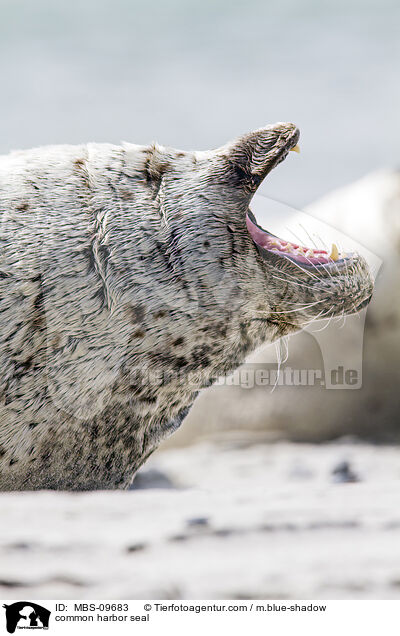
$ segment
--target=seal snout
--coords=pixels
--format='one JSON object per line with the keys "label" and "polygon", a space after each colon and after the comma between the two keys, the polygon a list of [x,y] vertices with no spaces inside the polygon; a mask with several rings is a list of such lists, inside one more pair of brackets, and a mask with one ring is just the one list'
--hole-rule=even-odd
{"label": "seal snout", "polygon": [[293,150],[299,152],[298,142],[300,137],[300,130],[294,123],[290,122],[278,122],[267,127],[263,130],[270,129],[271,133],[275,133],[276,137],[276,142],[283,141],[288,150]]}
{"label": "seal snout", "polygon": [[300,132],[296,125],[290,122],[278,122],[253,131],[238,138],[216,151],[217,155],[222,156],[228,160],[228,165],[233,168],[233,173],[228,169],[227,174],[231,183],[237,183],[247,194],[253,194],[270,171],[285,159],[291,150],[299,152],[298,140],[300,136]]}

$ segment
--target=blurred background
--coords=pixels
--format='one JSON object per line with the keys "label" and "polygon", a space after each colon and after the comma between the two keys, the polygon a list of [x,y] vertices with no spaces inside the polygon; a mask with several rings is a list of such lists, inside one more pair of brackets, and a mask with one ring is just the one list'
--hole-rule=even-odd
{"label": "blurred background", "polygon": [[[364,245],[382,261],[373,301],[367,310],[363,357],[363,387],[358,390],[329,390],[319,387],[272,387],[216,386],[201,394],[184,423],[140,471],[129,493],[42,493],[2,494],[1,509],[8,522],[0,528],[0,597],[73,598],[398,598],[400,586],[398,551],[400,527],[397,505],[400,479],[400,310],[400,126],[400,4],[395,0],[246,0],[154,0],[150,3],[133,0],[0,0],[0,152],[47,144],[97,142],[159,143],[189,150],[216,147],[239,134],[275,121],[294,121],[301,129],[301,151],[270,174],[259,190],[261,196],[305,209]],[[287,365],[300,369],[323,369],[324,355],[334,353],[351,369],[351,345],[364,326],[363,319],[349,319],[343,328],[331,325],[317,339],[305,332],[290,339]],[[256,353],[246,365],[276,368],[276,349],[268,347]]]}
{"label": "blurred background", "polygon": [[293,121],[301,128],[301,161],[286,162],[270,175],[260,192],[300,208],[333,188],[348,183],[379,167],[396,165],[399,155],[399,135],[400,87],[398,62],[400,54],[399,22],[400,6],[396,0],[284,0],[278,1],[254,0],[154,0],[148,3],[136,0],[71,0],[62,3],[49,0],[0,0],[0,62],[2,83],[0,152],[46,144],[95,141],[148,143],[152,141],[185,149],[205,149],[217,146],[242,133],[275,121]]}

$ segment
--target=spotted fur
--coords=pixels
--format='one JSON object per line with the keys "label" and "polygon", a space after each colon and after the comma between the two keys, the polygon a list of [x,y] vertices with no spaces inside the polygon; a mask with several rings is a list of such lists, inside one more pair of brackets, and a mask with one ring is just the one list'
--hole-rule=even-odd
{"label": "spotted fur", "polygon": [[[290,264],[263,258],[246,231],[245,217],[251,197],[266,174],[281,161],[299,137],[294,124],[279,124],[256,131],[212,152],[183,152],[159,146],[92,144],[81,146],[55,146],[14,153],[0,159],[0,489],[86,489],[127,487],[137,470],[165,436],[177,429],[200,389],[237,367],[254,348],[297,330],[324,307],[328,312],[351,311],[371,294],[371,283],[365,262],[356,258],[346,272],[314,279]],[[317,310],[303,307],[317,299],[323,300]]]}

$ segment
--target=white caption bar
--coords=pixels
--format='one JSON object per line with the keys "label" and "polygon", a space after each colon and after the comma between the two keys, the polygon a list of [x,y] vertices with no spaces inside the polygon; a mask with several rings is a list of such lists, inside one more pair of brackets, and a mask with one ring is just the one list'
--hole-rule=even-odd
{"label": "white caption bar", "polygon": [[230,600],[196,600],[107,601],[101,600],[91,601],[71,600],[59,601],[45,600],[1,601],[0,634],[14,633],[20,636],[31,633],[62,634],[137,634],[156,635],[173,632],[175,636],[220,633],[216,630],[232,630],[239,631],[252,630],[256,634],[290,635],[295,634],[306,634],[310,636],[335,636],[339,633],[361,633],[366,636],[382,633],[386,636],[399,635],[400,601],[364,601],[258,600],[252,601]]}

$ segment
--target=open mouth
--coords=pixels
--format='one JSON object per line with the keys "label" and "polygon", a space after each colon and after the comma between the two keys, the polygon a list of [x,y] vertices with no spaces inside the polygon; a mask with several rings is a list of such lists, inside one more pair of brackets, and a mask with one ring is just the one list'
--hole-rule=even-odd
{"label": "open mouth", "polygon": [[345,263],[352,255],[340,253],[337,246],[333,243],[330,253],[326,250],[309,247],[290,242],[280,238],[261,227],[257,222],[250,209],[246,216],[246,222],[247,228],[251,237],[263,256],[267,254],[273,254],[299,265],[303,268],[324,268],[333,266],[337,267]]}

